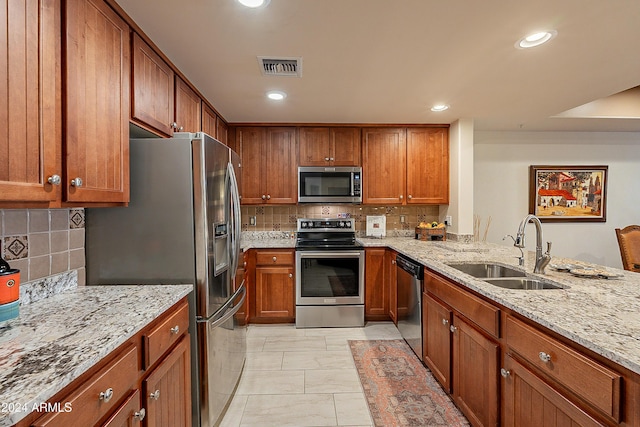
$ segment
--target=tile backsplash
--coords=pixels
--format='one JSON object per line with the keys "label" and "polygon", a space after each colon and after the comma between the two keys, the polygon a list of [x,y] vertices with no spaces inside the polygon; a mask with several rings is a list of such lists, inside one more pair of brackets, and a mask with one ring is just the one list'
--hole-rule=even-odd
{"label": "tile backsplash", "polygon": [[[356,232],[366,232],[366,215],[385,215],[387,231],[399,230],[408,231],[413,230],[421,221],[430,222],[438,220],[439,206],[387,206],[339,205],[299,205],[295,206],[245,206],[241,207],[242,219],[242,231],[296,231],[298,218],[334,218],[345,215],[356,220]],[[251,217],[256,217],[255,225],[251,225]]]}
{"label": "tile backsplash", "polygon": [[85,218],[84,209],[72,208],[70,209],[8,209],[0,210],[0,249],[2,256],[12,267],[20,270],[22,283],[35,281],[47,277],[77,270],[78,284],[84,284],[85,278]]}

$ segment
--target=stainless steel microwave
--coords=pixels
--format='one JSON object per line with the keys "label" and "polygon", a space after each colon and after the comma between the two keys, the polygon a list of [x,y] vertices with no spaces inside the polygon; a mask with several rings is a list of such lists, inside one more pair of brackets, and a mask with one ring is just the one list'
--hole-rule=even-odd
{"label": "stainless steel microwave", "polygon": [[298,167],[298,203],[362,203],[362,167]]}

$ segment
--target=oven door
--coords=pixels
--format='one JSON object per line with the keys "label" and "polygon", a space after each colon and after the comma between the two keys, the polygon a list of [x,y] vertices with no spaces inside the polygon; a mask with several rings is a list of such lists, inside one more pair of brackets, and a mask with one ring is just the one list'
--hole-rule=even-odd
{"label": "oven door", "polygon": [[297,250],[296,255],[296,305],[333,305],[364,304],[364,250]]}

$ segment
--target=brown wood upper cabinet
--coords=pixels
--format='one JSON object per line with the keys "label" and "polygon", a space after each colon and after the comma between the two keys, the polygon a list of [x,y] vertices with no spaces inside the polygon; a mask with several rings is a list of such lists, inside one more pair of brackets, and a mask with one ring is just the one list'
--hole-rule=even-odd
{"label": "brown wood upper cabinet", "polygon": [[365,128],[362,133],[363,173],[363,204],[447,204],[449,200],[449,151],[448,128]]}
{"label": "brown wood upper cabinet", "polygon": [[202,124],[201,128],[203,132],[215,138],[226,145],[228,145],[228,125],[216,113],[209,105],[203,102],[202,105]]}
{"label": "brown wood upper cabinet", "polygon": [[347,127],[341,128],[315,127],[302,127],[299,129],[300,135],[300,145],[299,166],[359,166],[361,162],[360,159],[361,144],[360,139],[360,129]]}
{"label": "brown wood upper cabinet", "polygon": [[174,132],[196,132],[201,130],[201,109],[202,101],[196,92],[174,72],[170,65],[166,63],[162,57],[138,35],[134,33],[133,40],[133,70],[132,75],[133,83],[132,106],[131,117],[134,122],[150,130],[168,136],[172,136]]}
{"label": "brown wood upper cabinet", "polygon": [[0,20],[0,79],[3,83],[0,87],[0,164],[0,202],[39,202],[47,205],[60,196],[60,186],[51,184],[48,180],[61,180],[62,173],[60,160],[61,138],[61,106],[59,101],[61,92],[60,56],[60,0],[41,2],[34,0],[10,0],[3,2],[3,14]]}
{"label": "brown wood upper cabinet", "polygon": [[235,130],[236,140],[236,147],[242,160],[242,195],[241,204],[295,204],[297,199],[296,164],[297,158],[296,127],[240,127]]}

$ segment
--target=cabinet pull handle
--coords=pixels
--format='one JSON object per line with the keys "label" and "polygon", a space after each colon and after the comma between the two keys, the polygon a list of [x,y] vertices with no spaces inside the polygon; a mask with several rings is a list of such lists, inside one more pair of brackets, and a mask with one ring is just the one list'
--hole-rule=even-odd
{"label": "cabinet pull handle", "polygon": [[547,363],[551,361],[551,355],[547,353],[543,352],[540,352],[539,355],[540,360],[544,362],[545,363]]}
{"label": "cabinet pull handle", "polygon": [[47,182],[53,185],[57,185],[56,186],[61,184],[61,178],[59,175],[55,174],[49,177],[48,176]]}
{"label": "cabinet pull handle", "polygon": [[146,416],[146,412],[144,408],[141,408],[139,411],[135,412],[134,411],[133,417],[135,420],[140,421],[144,420],[145,416]]}
{"label": "cabinet pull handle", "polygon": [[455,333],[455,331],[459,328],[455,327],[457,326],[451,325],[449,329],[450,329],[451,333]]}
{"label": "cabinet pull handle", "polygon": [[100,392],[99,396],[99,400],[106,402],[110,402],[109,401],[113,396],[113,389],[111,388],[109,388],[103,392]]}
{"label": "cabinet pull handle", "polygon": [[277,261],[277,257],[275,256],[274,255],[272,259],[274,263],[275,262]]}
{"label": "cabinet pull handle", "polygon": [[330,161],[330,158],[329,157],[325,157],[324,160],[326,161]]}
{"label": "cabinet pull handle", "polygon": [[449,322],[447,319],[443,318],[442,320],[442,324],[446,326]]}
{"label": "cabinet pull handle", "polygon": [[158,389],[154,392],[150,393],[149,398],[157,401],[159,399],[160,395],[160,390]]}
{"label": "cabinet pull handle", "polygon": [[179,325],[177,325],[175,326],[170,329],[170,333],[173,334],[178,334],[180,330]]}
{"label": "cabinet pull handle", "polygon": [[79,188],[82,187],[83,183],[83,180],[79,177],[74,178],[76,179],[71,180],[71,185]]}
{"label": "cabinet pull handle", "polygon": [[511,375],[510,370],[509,370],[502,368],[501,367],[500,373],[502,377],[507,378]]}

